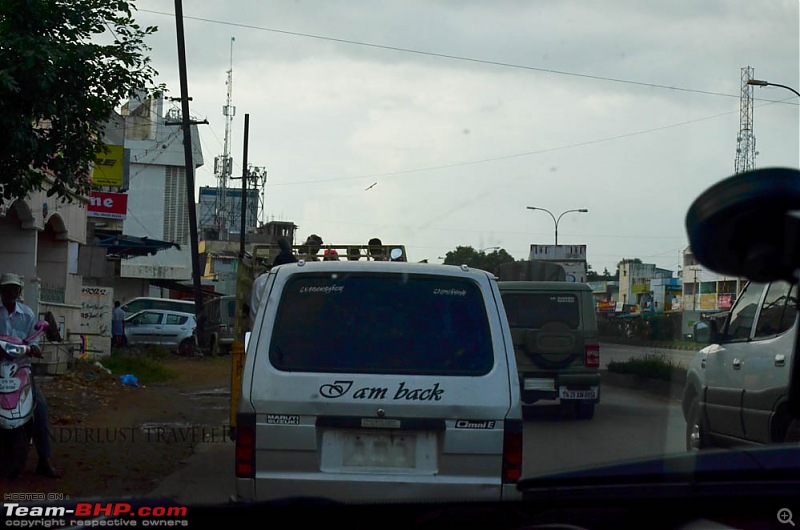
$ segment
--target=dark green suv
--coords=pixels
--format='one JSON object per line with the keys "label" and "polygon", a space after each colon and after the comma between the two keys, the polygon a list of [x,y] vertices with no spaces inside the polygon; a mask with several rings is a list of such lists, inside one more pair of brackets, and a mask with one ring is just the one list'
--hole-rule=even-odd
{"label": "dark green suv", "polygon": [[596,315],[591,288],[586,284],[566,282],[540,281],[499,281],[498,286],[501,294],[512,336],[520,381],[521,399],[524,405],[531,405],[540,400],[557,400],[580,419],[591,419],[600,397],[599,350]]}

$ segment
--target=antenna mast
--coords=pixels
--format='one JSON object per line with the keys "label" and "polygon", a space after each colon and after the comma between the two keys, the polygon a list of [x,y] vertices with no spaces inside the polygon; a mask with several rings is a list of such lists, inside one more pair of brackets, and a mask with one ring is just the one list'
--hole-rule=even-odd
{"label": "antenna mast", "polygon": [[232,212],[227,196],[228,183],[231,177],[233,161],[230,154],[231,146],[232,123],[235,112],[235,108],[232,103],[232,79],[233,67],[232,62],[234,37],[231,37],[230,60],[230,67],[227,73],[227,78],[226,82],[227,90],[226,104],[221,111],[225,117],[225,130],[223,154],[215,159],[215,170],[218,188],[217,192],[216,211],[217,227],[219,231],[220,239],[228,240],[235,212]]}
{"label": "antenna mast", "polygon": [[748,85],[748,81],[753,78],[754,69],[748,66],[741,69],[740,125],[740,129],[737,138],[737,145],[735,163],[735,174],[751,170],[755,168],[755,157],[758,154],[755,149],[755,137],[753,131],[753,87]]}

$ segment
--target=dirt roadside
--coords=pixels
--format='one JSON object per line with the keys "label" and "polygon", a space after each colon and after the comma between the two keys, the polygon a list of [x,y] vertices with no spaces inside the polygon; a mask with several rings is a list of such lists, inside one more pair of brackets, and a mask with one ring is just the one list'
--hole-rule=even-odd
{"label": "dirt roadside", "polygon": [[221,443],[227,433],[231,363],[229,357],[218,358],[205,357],[183,358],[172,357],[162,362],[180,375],[169,382],[135,387],[121,383],[119,374],[109,374],[92,363],[77,363],[67,374],[38,378],[39,385],[47,398],[54,454],[52,462],[62,475],[59,479],[44,478],[34,473],[37,461],[35,448],[31,446],[25,472],[15,481],[0,479],[0,491],[21,493],[59,493],[72,499],[145,496],[154,489],[162,478],[179,469],[201,444]]}

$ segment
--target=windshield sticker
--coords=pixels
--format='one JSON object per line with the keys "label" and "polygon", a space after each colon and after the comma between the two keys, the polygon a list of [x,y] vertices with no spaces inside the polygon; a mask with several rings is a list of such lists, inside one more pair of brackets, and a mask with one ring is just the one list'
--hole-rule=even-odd
{"label": "windshield sticker", "polygon": [[[435,383],[432,387],[426,388],[415,388],[407,386],[405,382],[401,382],[395,390],[390,393],[391,388],[383,387],[365,387],[355,390],[352,394],[352,399],[373,400],[414,401],[440,401],[445,390],[439,387],[439,383]],[[335,399],[347,395],[353,387],[353,381],[336,381],[330,384],[325,384],[320,387],[320,395],[329,399]]]}
{"label": "windshield sticker", "polygon": [[434,295],[452,296],[466,296],[467,291],[463,289],[437,289],[432,290]]}
{"label": "windshield sticker", "polygon": [[496,421],[492,420],[483,420],[479,421],[471,420],[457,420],[455,424],[455,428],[460,429],[494,429]]}
{"label": "windshield sticker", "polygon": [[300,288],[299,293],[303,294],[308,293],[316,294],[317,293],[326,294],[335,293],[337,294],[343,292],[344,286],[342,285],[332,285],[328,286],[305,286]]}
{"label": "windshield sticker", "polygon": [[274,425],[300,425],[300,417],[296,415],[274,414],[267,414],[266,423]]}

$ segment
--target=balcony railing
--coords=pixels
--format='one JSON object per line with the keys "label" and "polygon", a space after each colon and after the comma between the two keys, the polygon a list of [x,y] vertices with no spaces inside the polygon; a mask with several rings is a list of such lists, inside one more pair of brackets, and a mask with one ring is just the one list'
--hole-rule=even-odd
{"label": "balcony railing", "polygon": [[42,283],[40,286],[39,297],[40,302],[49,303],[57,303],[64,304],[66,300],[65,293],[65,288],[63,287],[52,285]]}

